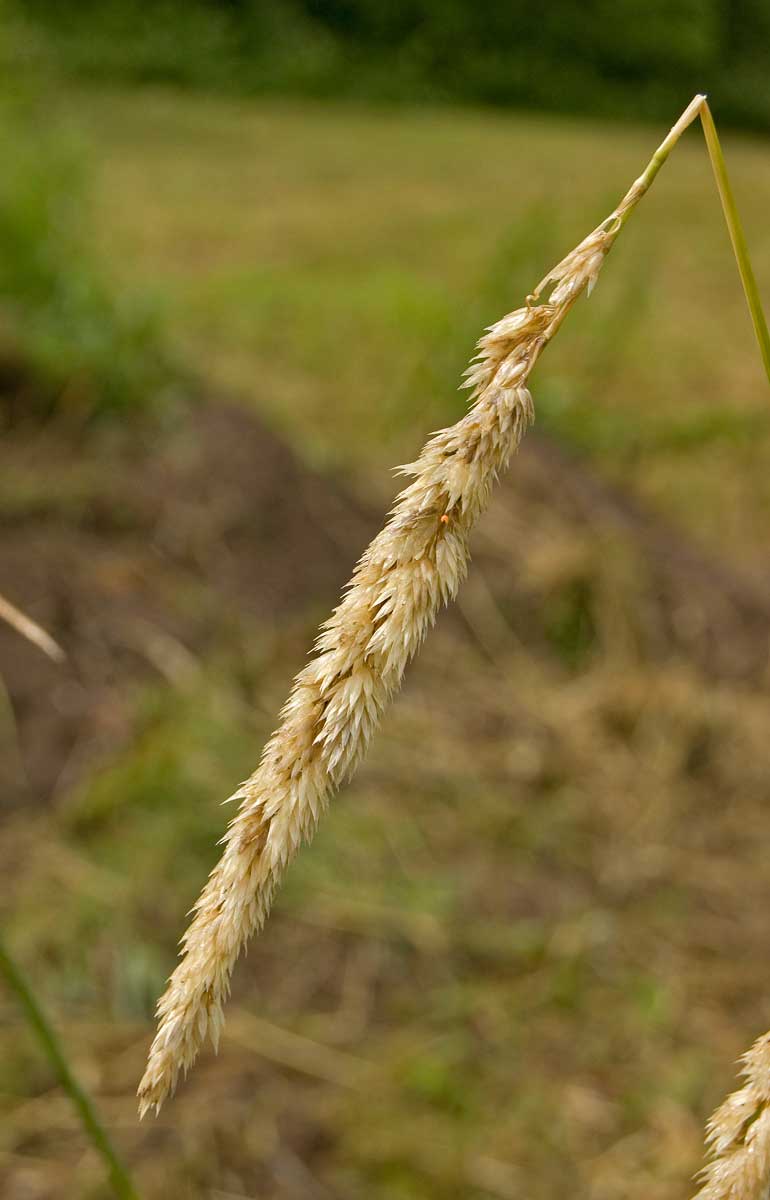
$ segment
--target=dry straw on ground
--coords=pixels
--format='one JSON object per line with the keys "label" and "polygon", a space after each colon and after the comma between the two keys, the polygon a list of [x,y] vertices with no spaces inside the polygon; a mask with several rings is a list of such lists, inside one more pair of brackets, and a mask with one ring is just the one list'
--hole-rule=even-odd
{"label": "dry straw on ground", "polygon": [[[482,337],[465,383],[472,391],[471,409],[458,423],[432,436],[415,462],[399,469],[413,480],[399,496],[385,526],[363,554],[341,602],[321,630],[311,662],[296,678],[279,726],[266,745],[258,768],[233,796],[241,805],[224,838],[225,849],[195,906],[193,920],[182,941],[182,957],[158,1006],[159,1025],[139,1089],[140,1112],[157,1111],[194,1061],[207,1036],[217,1045],[232,968],[247,939],[264,924],[277,883],[303,840],[311,836],[330,799],[363,755],[378,719],[441,606],[455,595],[468,567],[468,537],[500,471],[505,468],[534,414],[527,378],[578,297],[593,288],[605,258],[628,217],[687,126],[701,115],[757,336],[770,377],[770,343],[734,207],[705,97],[695,98],[614,212],[546,276],[522,308],[505,316]],[[770,1186],[770,1033],[757,1041],[744,1059],[745,1086],[725,1101],[712,1118],[707,1136],[714,1159],[706,1169],[697,1200],[767,1200]]]}

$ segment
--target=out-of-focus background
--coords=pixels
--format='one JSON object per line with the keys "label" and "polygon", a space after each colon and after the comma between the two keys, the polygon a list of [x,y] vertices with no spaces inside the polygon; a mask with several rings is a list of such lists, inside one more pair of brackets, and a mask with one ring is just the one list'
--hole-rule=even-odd
{"label": "out-of-focus background", "polygon": [[[268,926],[237,971],[220,1055],[207,1054],[157,1122],[136,1123],[134,1095],[151,1032],[153,1007],[228,815],[219,804],[251,769],[310,641],[395,492],[390,470],[464,409],[455,385],[483,326],[520,303],[545,271],[608,213],[695,90],[707,90],[721,127],[761,289],[770,294],[770,11],[764,0],[556,0],[546,5],[436,0],[31,1],[0,9],[0,593],[43,624],[68,652],[58,666],[4,625],[0,630],[0,905],[5,936],[28,973],[147,1200],[562,1200],[670,1200],[686,1196],[700,1159],[703,1119],[734,1082],[736,1055],[770,1025],[770,708],[767,695],[770,624],[770,404],[700,135],[690,131],[619,241],[590,303],[580,302],[532,380],[538,421],[477,532],[472,576],[429,640],[363,765],[292,869]],[[0,994],[0,1191],[7,1200],[108,1197],[104,1175],[9,994]]]}

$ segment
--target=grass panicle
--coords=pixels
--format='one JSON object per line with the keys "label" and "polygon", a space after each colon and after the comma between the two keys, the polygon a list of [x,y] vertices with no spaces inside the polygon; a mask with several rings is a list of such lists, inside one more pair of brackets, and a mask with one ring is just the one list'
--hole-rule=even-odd
{"label": "grass panicle", "polygon": [[707,1125],[707,1143],[714,1157],[702,1172],[702,1185],[694,1200],[765,1200],[770,1182],[770,1031],[758,1038],[742,1059],[742,1074],[745,1080],[744,1086],[731,1094],[713,1114]]}
{"label": "grass panicle", "polygon": [[469,533],[534,414],[527,384],[530,372],[578,298],[592,290],[604,261],[624,223],[687,126],[697,117],[705,98],[695,97],[618,207],[544,278],[523,307],[505,316],[485,332],[464,382],[473,395],[470,410],[460,421],[432,436],[415,462],[399,469],[413,480],[400,494],[385,526],[362,555],[340,604],[322,627],[312,659],[295,680],[279,726],[266,745],[258,769],[231,797],[241,805],[224,838],[224,851],[195,906],[193,920],[183,938],[181,959],[158,1005],[158,1027],[139,1089],[139,1112],[157,1111],[195,1060],[207,1037],[218,1044],[232,969],[247,939],[264,924],[280,877],[302,843],[311,836],[330,799],[361,758],[381,714],[442,604],[454,597],[467,569]]}

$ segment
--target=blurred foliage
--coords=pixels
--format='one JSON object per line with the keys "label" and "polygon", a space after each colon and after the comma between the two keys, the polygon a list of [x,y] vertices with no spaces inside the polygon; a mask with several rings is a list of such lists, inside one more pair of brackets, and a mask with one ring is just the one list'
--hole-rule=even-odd
{"label": "blurred foliage", "polygon": [[6,411],[13,420],[25,413],[65,412],[79,419],[154,403],[169,388],[174,373],[162,338],[158,306],[150,297],[111,289],[107,273],[91,243],[87,176],[82,149],[62,120],[52,117],[56,98],[46,79],[45,57],[24,27],[10,20],[4,5],[0,55],[3,68],[0,90],[0,153],[4,167],[0,179],[0,383]]}
{"label": "blurred foliage", "polygon": [[84,0],[76,6],[63,6],[51,0],[26,0],[23,9],[48,31],[63,68],[88,77],[170,82],[248,92],[278,91],[320,95],[352,95],[383,100],[444,100],[665,118],[696,90],[708,90],[723,119],[754,127],[770,127],[769,50],[770,10],[763,0],[588,0],[583,4],[554,0],[548,5],[447,0],[272,0],[160,0],[148,5],[136,0]]}
{"label": "blurred foliage", "polygon": [[[348,475],[374,514],[391,494],[384,467],[412,455],[426,432],[463,411],[455,385],[481,328],[512,306],[613,204],[654,145],[651,129],[452,110],[386,112],[312,103],[232,102],[203,91],[64,87],[59,92],[98,168],[99,204],[87,212],[80,149],[47,123],[60,104],[5,95],[19,197],[39,169],[44,198],[15,209],[20,226],[48,233],[14,237],[16,282],[5,300],[25,352],[44,324],[42,295],[64,296],[81,270],[97,281],[106,255],[121,295],[161,282],[182,353],[215,397],[239,393],[245,403],[218,441],[198,413],[148,439],[145,458],[119,429],[81,444],[19,428],[0,441],[3,590],[34,612],[69,648],[66,675],[16,638],[4,642],[3,672],[17,717],[1,730],[29,801],[5,809],[0,909],[16,954],[31,970],[141,1183],[144,1197],[322,1195],[478,1200],[520,1194],[679,1198],[700,1159],[702,1119],[732,1084],[734,1057],[767,1024],[765,950],[770,873],[761,830],[768,790],[765,609],[729,562],[760,563],[770,512],[770,424],[755,352],[702,146],[694,131],[627,232],[591,300],[574,311],[536,380],[537,427],[486,517],[460,606],[434,630],[361,769],[294,866],[268,925],[237,973],[221,1056],[204,1060],[158,1123],[136,1123],[134,1094],[149,1039],[152,1004],[174,959],[175,943],[229,814],[218,803],[250,769],[316,625],[335,597],[326,560],[349,566],[364,541],[357,510],[317,472],[289,472],[271,437],[250,425],[249,402],[307,459]],[[3,1076],[0,1194],[95,1199],[99,1182],[46,1067],[9,1010],[0,1035]],[[190,55],[201,4],[174,37],[171,5],[142,20],[161,80],[173,52],[182,79],[239,86],[228,17],[211,18],[211,62]],[[770,279],[765,147],[748,139],[729,148],[760,280]],[[711,545],[713,558],[623,499],[635,491]],[[591,452],[613,487],[552,445],[555,437]],[[134,50],[117,22],[103,46],[121,62]],[[98,26],[78,47],[99,64]],[[61,344],[80,354],[76,323]],[[338,53],[323,33],[314,54]]]}

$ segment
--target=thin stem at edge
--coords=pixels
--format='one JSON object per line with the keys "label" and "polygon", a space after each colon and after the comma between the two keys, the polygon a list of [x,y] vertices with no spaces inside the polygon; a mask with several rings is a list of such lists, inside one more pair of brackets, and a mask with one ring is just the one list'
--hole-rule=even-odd
{"label": "thin stem at edge", "polygon": [[0,939],[0,973],[18,1000],[29,1025],[34,1032],[58,1080],[71,1099],[89,1139],[106,1164],[114,1192],[120,1200],[140,1200],[125,1167],[114,1149],[107,1133],[100,1121],[92,1102],[80,1085],[72,1072],[56,1033],[43,1012],[23,973]]}
{"label": "thin stem at edge", "polygon": [[707,147],[734,253],[765,371],[770,383],[770,337],[743,230],[714,121],[705,97],[699,111]]}

